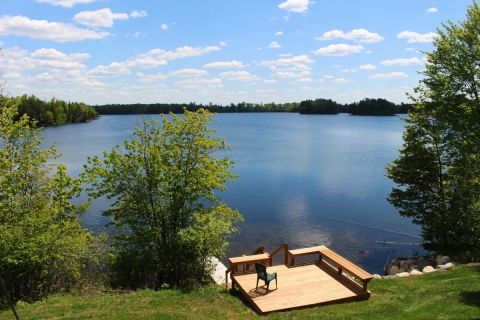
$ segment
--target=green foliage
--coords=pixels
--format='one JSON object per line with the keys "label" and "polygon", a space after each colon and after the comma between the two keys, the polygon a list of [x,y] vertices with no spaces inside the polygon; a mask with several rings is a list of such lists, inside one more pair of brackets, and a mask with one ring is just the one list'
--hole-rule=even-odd
{"label": "green foliage", "polygon": [[54,148],[40,149],[43,139],[35,129],[29,129],[36,124],[26,115],[19,117],[14,99],[1,100],[0,117],[0,276],[7,282],[7,286],[14,300],[33,300],[52,292],[67,290],[73,287],[80,276],[82,266],[81,260],[91,240],[91,236],[81,228],[78,219],[80,208],[71,204],[70,199],[79,195],[81,188],[80,180],[71,178],[63,165],[51,165],[52,160],[58,157]]}
{"label": "green foliage", "polygon": [[301,102],[299,106],[299,113],[302,114],[338,114],[340,105],[337,103],[329,99],[317,99],[315,100],[306,100]]}
{"label": "green foliage", "polygon": [[478,66],[480,62],[480,7],[475,2],[468,10],[467,20],[458,24],[450,22],[437,31],[439,35],[434,42],[435,50],[427,54],[427,64],[424,73],[424,78],[416,89],[417,97],[412,97],[415,107],[407,122],[403,148],[400,152],[400,157],[387,168],[387,175],[400,186],[393,189],[388,200],[400,209],[402,215],[413,218],[415,223],[422,225],[426,248],[463,259],[480,259],[480,111],[479,88],[480,70]]}
{"label": "green foliage", "polygon": [[112,217],[112,222],[117,228],[117,248],[116,252],[117,274],[117,284],[122,286],[159,288],[164,284],[176,286],[188,286],[204,282],[209,273],[209,256],[223,257],[227,244],[226,237],[235,231],[233,223],[242,219],[238,212],[229,208],[218,199],[214,191],[224,191],[226,182],[232,181],[234,176],[228,169],[232,164],[228,158],[215,158],[213,153],[227,149],[224,139],[213,137],[214,131],[207,127],[212,117],[209,112],[202,109],[196,112],[185,111],[184,118],[170,114],[171,118],[163,117],[161,126],[155,121],[145,121],[142,128],[137,128],[132,138],[108,152],[104,152],[103,159],[96,157],[89,159],[84,176],[91,182],[90,195],[94,197],[106,196],[114,200],[114,204],[103,214]]}
{"label": "green foliage", "polygon": [[97,117],[97,112],[91,107],[83,103],[71,102],[67,102],[53,98],[49,101],[43,101],[32,95],[30,96],[24,95],[19,97],[9,98],[4,97],[3,99],[10,100],[18,106],[18,118],[25,114],[29,116],[29,118],[35,120],[38,126],[45,126],[60,125],[68,123],[73,123],[86,122]]}

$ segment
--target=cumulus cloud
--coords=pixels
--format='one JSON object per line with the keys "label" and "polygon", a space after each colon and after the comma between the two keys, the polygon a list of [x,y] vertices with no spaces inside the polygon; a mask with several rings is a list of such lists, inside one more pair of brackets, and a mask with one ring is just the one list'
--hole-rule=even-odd
{"label": "cumulus cloud", "polygon": [[199,78],[197,79],[190,79],[180,80],[175,82],[175,85],[180,87],[183,88],[191,88],[195,89],[197,88],[204,87],[213,88],[222,87],[222,80],[219,78],[208,79],[204,78]]}
{"label": "cumulus cloud", "polygon": [[148,12],[144,10],[133,10],[130,14],[129,16],[133,18],[139,18],[146,17],[148,14]]}
{"label": "cumulus cloud", "polygon": [[403,72],[392,72],[390,73],[378,73],[370,76],[369,78],[376,79],[388,79],[401,78],[405,78],[409,76]]}
{"label": "cumulus cloud", "polygon": [[425,43],[432,42],[437,35],[435,32],[421,33],[406,30],[401,32],[397,34],[397,38],[399,39],[403,39],[407,40],[408,43]]}
{"label": "cumulus cloud", "polygon": [[344,84],[348,82],[349,82],[349,80],[344,78],[337,78],[332,81],[336,84]]}
{"label": "cumulus cloud", "polygon": [[381,64],[385,66],[402,66],[419,65],[423,64],[423,61],[416,57],[412,57],[414,58],[402,58],[387,60],[382,61]]}
{"label": "cumulus cloud", "polygon": [[311,68],[310,68],[309,64],[313,64],[315,62],[307,55],[299,55],[295,56],[290,56],[272,60],[265,60],[259,63],[259,65],[269,68],[277,77],[286,78],[292,78],[296,77],[299,78],[308,76],[310,73]]}
{"label": "cumulus cloud", "polygon": [[438,9],[434,7],[431,7],[427,9],[426,12],[429,13],[437,13],[438,11]]}
{"label": "cumulus cloud", "polygon": [[184,46],[174,50],[154,49],[138,55],[122,62],[113,62],[108,65],[102,65],[98,66],[89,72],[95,75],[119,75],[130,72],[131,68],[136,68],[145,69],[158,67],[166,64],[171,60],[181,59],[186,58],[204,55],[211,52],[220,50],[219,46],[196,47]]}
{"label": "cumulus cloud", "polygon": [[261,79],[257,75],[253,75],[247,71],[241,70],[243,71],[231,71],[223,72],[219,74],[220,77],[225,78],[232,80],[245,81],[256,81]]}
{"label": "cumulus cloud", "polygon": [[266,47],[269,49],[277,49],[281,48],[281,46],[278,42],[274,41],[273,41]]}
{"label": "cumulus cloud", "polygon": [[0,18],[0,35],[12,35],[29,37],[33,39],[48,40],[59,42],[78,41],[92,39],[101,39],[106,37],[110,34],[107,32],[79,28],[69,24],[54,22],[50,22],[46,20],[36,20],[21,16],[5,16]]}
{"label": "cumulus cloud", "polygon": [[376,66],[372,64],[363,64],[365,65],[360,65],[358,68],[361,70],[367,71],[371,71],[376,69]]}
{"label": "cumulus cloud", "polygon": [[107,65],[100,65],[96,67],[89,71],[89,74],[95,76],[117,76],[130,73],[130,68],[127,64],[119,62],[114,61]]}
{"label": "cumulus cloud", "polygon": [[203,76],[208,74],[208,72],[204,70],[191,68],[184,68],[186,69],[181,69],[173,71],[169,73],[169,76],[174,77],[198,77]]}
{"label": "cumulus cloud", "polygon": [[71,8],[77,4],[85,4],[95,2],[99,0],[36,0],[37,3],[43,3],[50,4],[55,6],[59,6],[67,8]]}
{"label": "cumulus cloud", "polygon": [[379,33],[371,32],[363,28],[358,29],[354,29],[350,31],[346,32],[338,29],[334,29],[326,32],[320,37],[315,38],[318,40],[331,40],[340,38],[360,43],[374,43],[382,41],[384,39]]}
{"label": "cumulus cloud", "polygon": [[99,10],[91,11],[82,11],[76,14],[73,18],[75,22],[91,27],[112,27],[115,20],[127,20],[129,17],[129,15],[125,13],[114,13],[108,8],[104,8]]}
{"label": "cumulus cloud", "polygon": [[313,2],[309,0],[286,0],[286,1],[279,4],[278,7],[289,12],[301,13],[306,11],[308,10],[308,6]]}
{"label": "cumulus cloud", "polygon": [[359,53],[365,48],[361,45],[357,45],[339,44],[333,44],[326,47],[319,48],[315,53],[316,55],[325,56],[346,56],[352,54]]}
{"label": "cumulus cloud", "polygon": [[278,31],[274,34],[277,36],[281,36],[285,33],[282,31]]}
{"label": "cumulus cloud", "polygon": [[205,64],[203,67],[208,68],[228,69],[236,68],[237,69],[243,68],[245,67],[243,63],[240,61],[236,60],[232,60],[230,61],[218,61]]}
{"label": "cumulus cloud", "polygon": [[153,82],[165,80],[167,77],[166,75],[159,73],[150,74],[146,74],[139,72],[136,74],[139,81],[144,82]]}
{"label": "cumulus cloud", "polygon": [[162,23],[160,27],[161,27],[161,30],[167,30],[168,28],[168,24],[164,23]]}

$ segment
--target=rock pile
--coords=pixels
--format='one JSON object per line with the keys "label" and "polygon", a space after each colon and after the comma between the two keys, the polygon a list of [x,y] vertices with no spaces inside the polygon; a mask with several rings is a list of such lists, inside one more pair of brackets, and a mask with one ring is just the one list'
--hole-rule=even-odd
{"label": "rock pile", "polygon": [[451,260],[448,256],[444,256],[439,255],[435,259],[421,256],[419,256],[408,258],[399,258],[393,259],[390,263],[386,268],[386,276],[381,276],[377,274],[374,275],[375,278],[381,278],[404,277],[419,275],[438,271],[451,269],[454,265]]}

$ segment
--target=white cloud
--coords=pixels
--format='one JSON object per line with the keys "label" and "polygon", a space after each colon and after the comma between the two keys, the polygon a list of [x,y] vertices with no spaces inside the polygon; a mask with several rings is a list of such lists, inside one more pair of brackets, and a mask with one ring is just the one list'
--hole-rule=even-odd
{"label": "white cloud", "polygon": [[161,30],[167,30],[168,28],[168,24],[164,23],[162,23],[160,27],[161,27]]}
{"label": "white cloud", "polygon": [[371,71],[376,69],[376,66],[372,64],[363,64],[365,65],[360,65],[358,68],[361,70],[367,71]]}
{"label": "white cloud", "polygon": [[175,82],[175,85],[182,88],[190,88],[194,89],[198,88],[203,87],[213,88],[222,87],[222,80],[219,78],[208,79],[202,78],[199,78],[195,79],[190,79],[180,80]]}
{"label": "white cloud", "polygon": [[266,47],[269,49],[277,49],[281,48],[281,45],[279,44],[277,43],[279,42],[273,41]]}
{"label": "white cloud", "polygon": [[407,40],[408,43],[425,43],[432,42],[437,35],[437,34],[433,32],[423,33],[424,34],[411,31],[406,31],[401,32],[397,34],[397,38],[399,39],[403,39]]}
{"label": "white cloud", "polygon": [[281,36],[285,33],[283,31],[279,31],[274,34],[277,36]]}
{"label": "white cloud", "polygon": [[22,16],[5,16],[0,18],[0,35],[12,35],[29,37],[34,39],[49,40],[58,42],[77,41],[91,39],[101,39],[106,37],[110,34],[106,32],[79,28],[69,24],[54,22],[50,22],[46,20],[35,20]]}
{"label": "white cloud", "polygon": [[131,68],[139,68],[144,69],[153,68],[165,65],[171,60],[180,59],[204,55],[210,52],[220,50],[220,48],[216,46],[198,47],[183,46],[171,51],[157,48],[138,55],[122,62],[113,62],[108,65],[100,65],[90,71],[91,74],[98,75],[119,75],[129,73]]}
{"label": "white cloud", "polygon": [[165,75],[160,73],[150,74],[146,74],[139,72],[136,74],[139,81],[144,82],[149,82],[147,83],[161,81],[166,79],[168,77]]}
{"label": "white cloud", "polygon": [[130,14],[129,16],[133,18],[140,18],[148,16],[148,12],[144,10],[133,10]]}
{"label": "white cloud", "polygon": [[108,8],[104,8],[99,10],[91,11],[82,11],[76,14],[73,18],[75,22],[91,27],[112,27],[115,20],[127,20],[129,17],[129,15],[125,13],[114,13]]}
{"label": "white cloud", "polygon": [[97,76],[117,76],[130,73],[130,69],[129,66],[124,63],[118,62],[112,62],[108,65],[100,65],[94,68],[88,72],[90,75]]}
{"label": "white cloud", "polygon": [[67,8],[71,8],[77,4],[86,4],[94,2],[99,0],[36,0],[37,3],[43,3],[50,4],[55,6],[59,6]]}
{"label": "white cloud", "polygon": [[204,70],[191,68],[184,68],[186,69],[181,69],[173,71],[169,73],[169,76],[174,77],[198,77],[203,76],[208,74],[208,72]]}
{"label": "white cloud", "polygon": [[402,58],[387,60],[381,62],[382,65],[387,66],[405,66],[416,65],[420,65],[424,63],[423,61],[416,57],[412,57],[414,58]]}
{"label": "white cloud", "polygon": [[284,2],[280,3],[278,7],[289,12],[293,12],[300,13],[304,12],[308,10],[308,6],[313,2],[309,0],[287,0]]}
{"label": "white cloud", "polygon": [[301,77],[305,77],[309,75],[311,68],[307,65],[315,63],[312,59],[310,59],[308,55],[299,55],[295,56],[282,57],[278,59],[272,60],[265,60],[259,63],[259,65],[269,68],[277,77],[286,78]]}
{"label": "white cloud", "polygon": [[411,47],[407,47],[409,48],[405,48],[405,51],[416,51],[416,49]]}
{"label": "white cloud", "polygon": [[18,72],[21,71],[27,71],[42,70],[46,69],[51,70],[55,69],[59,70],[72,69],[84,69],[87,67],[82,62],[89,59],[90,55],[86,53],[77,53],[67,54],[52,48],[42,48],[30,53],[27,51],[16,47],[3,50],[3,54],[0,60],[0,69],[5,70]]}
{"label": "white cloud", "polygon": [[344,78],[337,78],[332,81],[336,84],[344,84],[348,82],[349,82],[349,80]]}
{"label": "white cloud", "polygon": [[243,71],[229,71],[220,73],[219,76],[225,78],[232,80],[245,81],[256,81],[261,79],[258,76],[250,74],[248,71],[241,70]]}
{"label": "white cloud", "polygon": [[245,67],[243,63],[240,61],[236,60],[232,60],[230,61],[219,61],[213,62],[203,65],[203,67],[208,68],[212,68],[227,69],[236,68],[238,69],[243,68]]}
{"label": "white cloud", "polygon": [[409,76],[403,72],[392,72],[390,73],[378,73],[370,76],[369,78],[376,79],[386,79],[401,78],[405,78]]}
{"label": "white cloud", "polygon": [[359,29],[354,29],[350,31],[346,32],[338,29],[331,30],[326,32],[320,37],[315,38],[318,40],[331,40],[340,38],[360,43],[374,43],[382,41],[384,38],[380,34],[368,31],[367,29],[361,28]]}
{"label": "white cloud", "polygon": [[356,68],[344,68],[340,70],[340,72],[345,73],[353,73],[357,72]]}
{"label": "white cloud", "polygon": [[300,78],[295,81],[296,82],[306,83],[307,82],[313,82],[313,79],[310,77],[303,77],[305,78]]}
{"label": "white cloud", "polygon": [[434,7],[431,7],[427,9],[426,12],[429,13],[437,13],[438,11],[438,9]]}
{"label": "white cloud", "polygon": [[333,56],[346,56],[352,54],[359,53],[363,50],[363,46],[361,45],[336,44],[333,44],[326,47],[319,48],[315,53],[316,55]]}
{"label": "white cloud", "polygon": [[271,79],[264,80],[265,83],[270,84],[274,84],[278,83],[278,80],[272,79]]}

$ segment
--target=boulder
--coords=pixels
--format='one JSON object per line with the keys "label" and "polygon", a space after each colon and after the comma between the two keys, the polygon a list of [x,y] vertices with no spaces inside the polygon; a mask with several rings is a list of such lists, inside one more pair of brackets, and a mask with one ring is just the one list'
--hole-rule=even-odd
{"label": "boulder", "polygon": [[391,275],[395,275],[400,272],[400,268],[398,266],[394,265],[390,267],[388,274]]}
{"label": "boulder", "polygon": [[437,265],[437,268],[441,270],[445,270],[450,269],[454,266],[454,264],[450,262],[445,264],[439,265]]}
{"label": "boulder", "polygon": [[418,265],[414,264],[415,265],[411,265],[408,270],[409,272],[413,270],[418,270],[419,269]]}
{"label": "boulder", "polygon": [[376,279],[382,279],[382,276],[378,274],[373,274],[373,277]]}
{"label": "boulder", "polygon": [[410,274],[411,276],[422,275],[423,273],[416,269],[414,269],[410,271]]}
{"label": "boulder", "polygon": [[407,277],[411,276],[410,275],[410,273],[406,272],[399,272],[401,273],[397,273],[396,276],[400,278]]}
{"label": "boulder", "polygon": [[449,259],[451,258],[447,256],[443,256],[439,255],[435,260],[436,264],[439,265],[444,265],[452,260]]}
{"label": "boulder", "polygon": [[425,273],[429,273],[437,271],[431,266],[427,266],[423,268],[422,272]]}

